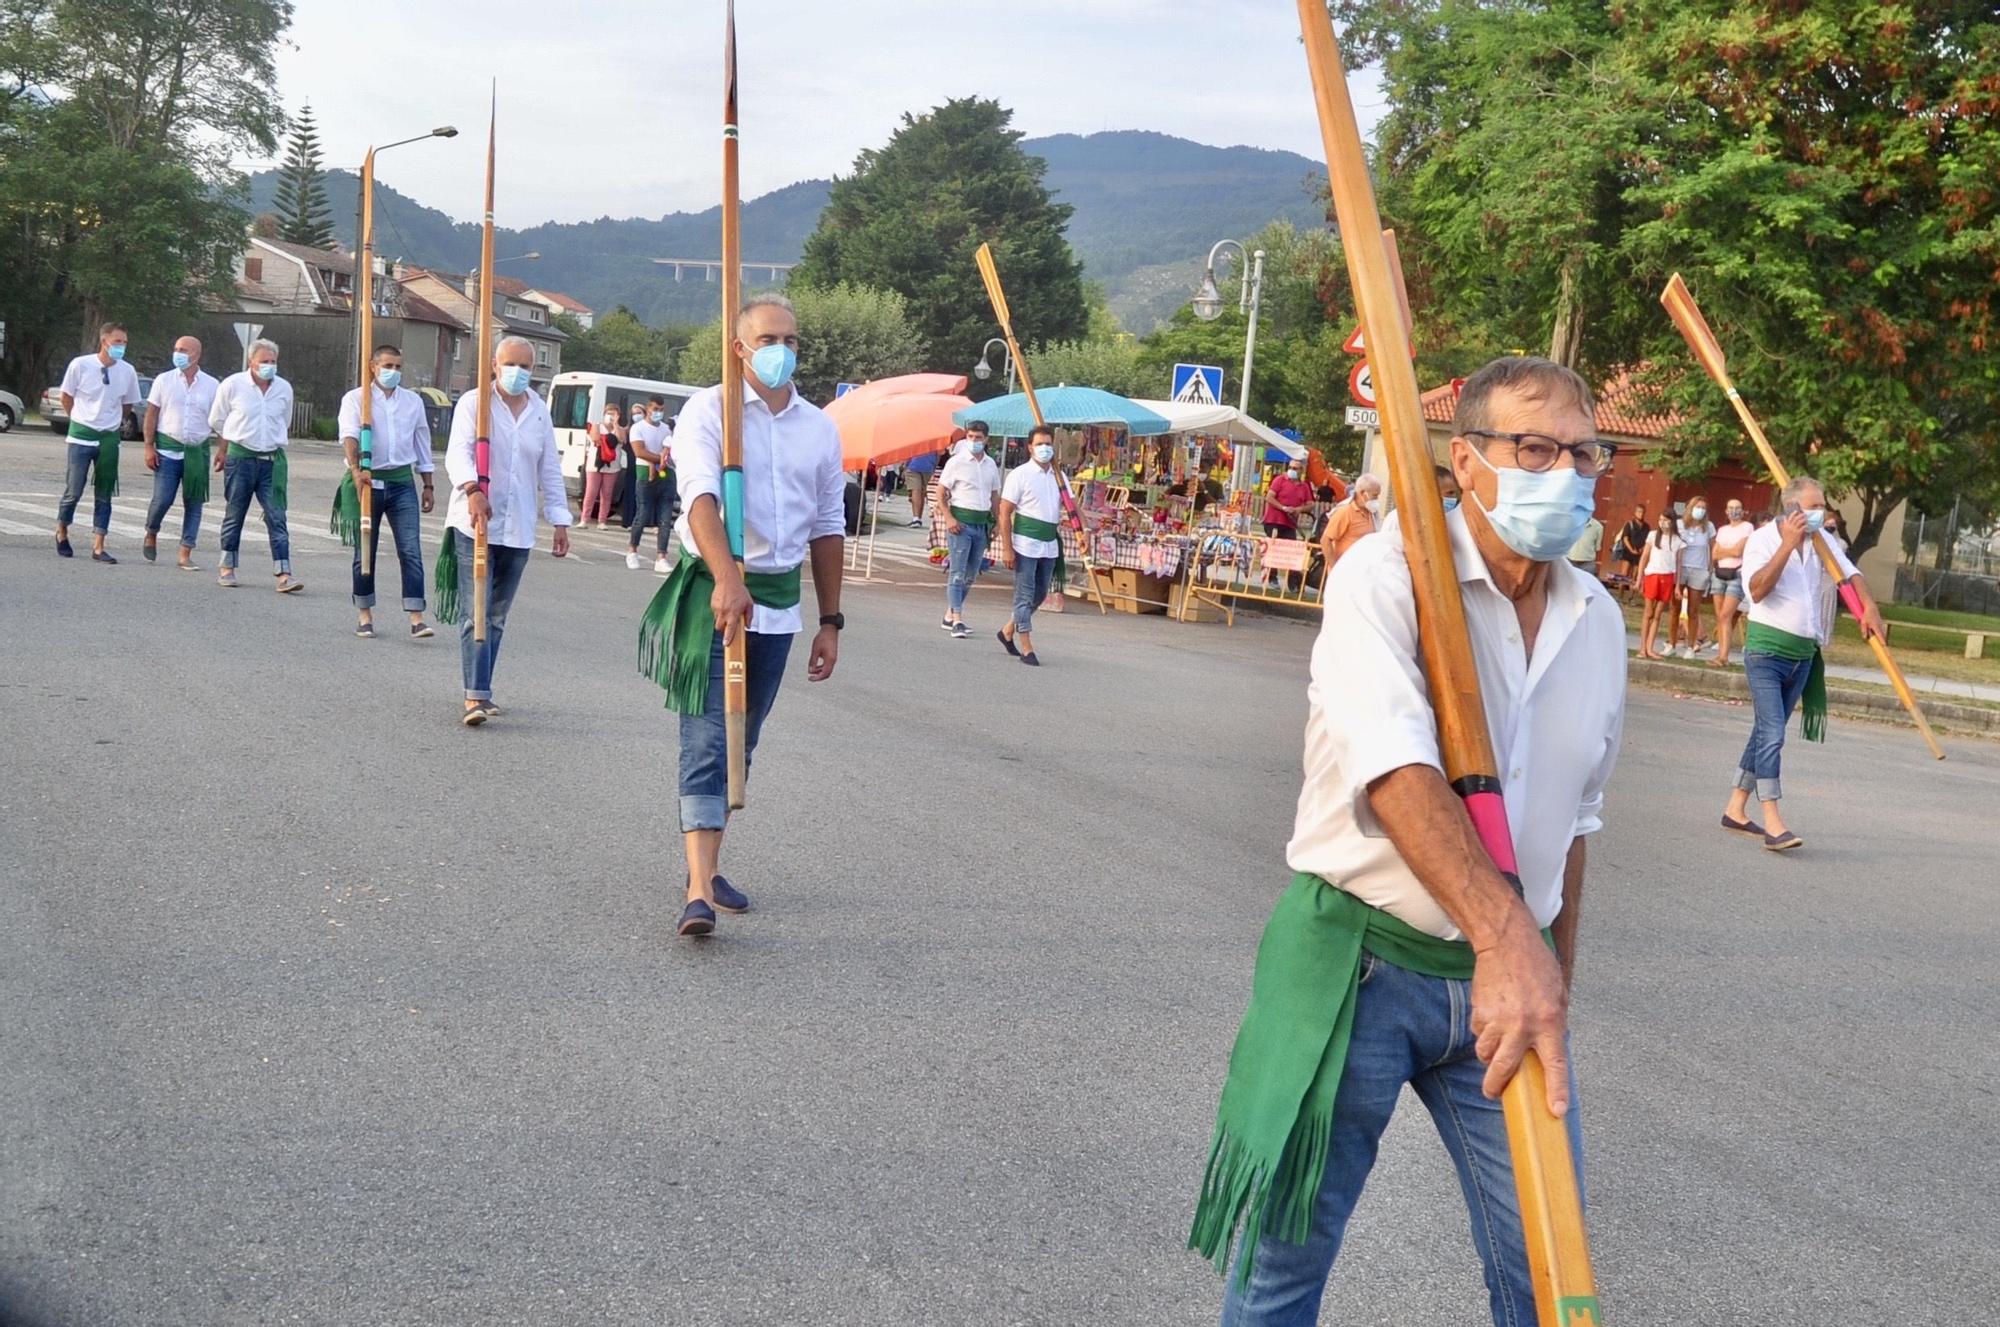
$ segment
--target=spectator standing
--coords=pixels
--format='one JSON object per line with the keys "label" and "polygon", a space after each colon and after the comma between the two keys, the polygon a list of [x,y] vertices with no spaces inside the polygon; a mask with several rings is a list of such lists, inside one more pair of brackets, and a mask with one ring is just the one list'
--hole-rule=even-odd
{"label": "spectator standing", "polygon": [[[936,454],[928,453],[908,460],[904,469],[912,515],[908,528],[923,528],[925,509],[931,486],[937,474],[939,462]],[[982,449],[985,435],[981,425]]]}
{"label": "spectator standing", "polygon": [[1567,553],[1567,561],[1597,580],[1597,562],[1604,535],[1604,523],[1593,515],[1586,524],[1585,529]]}
{"label": "spectator standing", "polygon": [[1379,524],[1375,508],[1382,492],[1380,479],[1371,474],[1364,473],[1355,480],[1347,500],[1334,510],[1321,536],[1321,550],[1329,572],[1343,554],[1357,541],[1376,530]]}
{"label": "spectator standing", "polygon": [[606,518],[612,511],[619,472],[623,464],[623,451],[629,435],[623,424],[620,407],[608,404],[601,420],[587,429],[589,445],[585,462],[584,491],[578,525],[590,524],[595,509],[595,528],[604,531]]}
{"label": "spectator standing", "polygon": [[1312,489],[1303,478],[1303,461],[1291,460],[1284,472],[1273,479],[1268,490],[1262,518],[1265,535],[1276,538],[1297,539],[1299,515],[1314,501]]}
{"label": "spectator standing", "polygon": [[1659,620],[1663,612],[1670,611],[1675,598],[1682,543],[1674,517],[1663,511],[1654,530],[1644,538],[1640,562],[1645,606],[1639,654],[1641,658],[1657,660],[1664,657],[1655,648]]}
{"label": "spectator standing", "polygon": [[1644,549],[1650,530],[1646,517],[1646,508],[1641,505],[1634,509],[1633,517],[1621,529],[1614,551],[1612,580],[1631,588],[1638,586],[1639,569],[1644,555]]}
{"label": "spectator standing", "polygon": [[1716,590],[1714,598],[1718,652],[1711,665],[1718,668],[1728,666],[1734,630],[1745,591],[1742,569],[1744,548],[1755,528],[1745,517],[1745,510],[1741,500],[1729,499],[1725,508],[1726,523],[1716,531],[1714,543]]}
{"label": "spectator standing", "polygon": [[665,399],[655,395],[648,400],[643,417],[635,419],[627,430],[635,464],[633,517],[630,527],[626,564],[629,569],[642,570],[644,563],[638,551],[647,525],[657,525],[655,572],[665,574],[672,570],[666,554],[677,502],[676,483],[671,463],[672,427],[665,414]]}
{"label": "spectator standing", "polygon": [[[1687,643],[1683,650],[1684,657],[1691,659],[1711,645],[1702,639],[1702,605],[1715,592],[1717,584],[1713,574],[1713,544],[1716,528],[1708,518],[1708,507],[1705,497],[1697,496],[1688,503],[1686,517],[1679,523],[1682,543],[1678,585],[1679,598],[1688,618]],[[1670,632],[1670,653],[1678,636],[1679,618],[1676,614]]]}
{"label": "spectator standing", "polygon": [[1461,488],[1455,476],[1449,468],[1439,465],[1434,467],[1436,480],[1444,510],[1448,513],[1457,509],[1461,496]]}

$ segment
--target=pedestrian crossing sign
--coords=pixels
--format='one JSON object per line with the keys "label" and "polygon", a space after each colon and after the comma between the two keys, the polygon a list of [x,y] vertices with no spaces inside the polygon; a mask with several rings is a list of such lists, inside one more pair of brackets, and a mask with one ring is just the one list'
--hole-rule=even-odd
{"label": "pedestrian crossing sign", "polygon": [[1188,403],[1212,405],[1219,404],[1223,386],[1223,368],[1218,366],[1178,363],[1173,366],[1171,400],[1177,403]]}

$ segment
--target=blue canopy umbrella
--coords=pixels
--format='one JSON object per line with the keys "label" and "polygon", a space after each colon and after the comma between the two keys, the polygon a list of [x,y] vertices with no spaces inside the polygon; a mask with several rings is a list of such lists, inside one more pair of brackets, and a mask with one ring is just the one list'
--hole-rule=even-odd
{"label": "blue canopy umbrella", "polygon": [[[1170,420],[1122,396],[1089,387],[1060,386],[1035,393],[1047,423],[1056,427],[1114,426],[1140,437],[1157,436],[1171,432]],[[955,412],[952,419],[962,427],[973,422],[984,422],[994,436],[1002,438],[1027,438],[1035,422],[1025,392],[988,400]]]}

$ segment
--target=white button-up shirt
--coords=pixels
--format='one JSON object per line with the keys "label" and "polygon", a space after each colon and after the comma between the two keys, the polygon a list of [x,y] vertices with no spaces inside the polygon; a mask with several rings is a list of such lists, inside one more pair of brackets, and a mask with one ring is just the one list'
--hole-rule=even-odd
{"label": "white button-up shirt", "polygon": [[[428,416],[423,399],[411,390],[401,388],[390,394],[371,382],[369,389],[373,394],[371,405],[370,464],[377,471],[411,464],[418,473],[431,473],[435,467]],[[345,393],[339,409],[338,424],[340,439],[360,440],[360,387]],[[372,486],[379,489],[386,485],[377,479]]]}
{"label": "white button-up shirt", "polygon": [[[1832,623],[1832,584],[1814,544],[1821,536],[1816,535],[1803,542],[1787,561],[1771,591],[1760,599],[1750,599],[1749,620],[1823,643],[1830,638]],[[1742,573],[1746,598],[1750,595],[1750,583],[1779,553],[1782,539],[1776,519],[1753,532],[1744,549]],[[1859,573],[1836,538],[1827,541],[1841,570],[1843,582]]]}
{"label": "white button-up shirt", "polygon": [[[101,362],[96,352],[74,358],[64,373],[60,390],[74,399],[70,418],[76,423],[101,431],[119,428],[126,405],[138,406],[142,399],[135,370],[124,361]],[[80,439],[70,439],[73,445],[95,448],[97,443]]]}
{"label": "white button-up shirt", "polygon": [[[630,440],[635,449],[642,448],[663,458],[656,470],[664,468],[673,433],[673,427],[665,422],[655,425],[645,419],[631,426],[629,433]],[[647,464],[641,456],[640,464]]]}
{"label": "white button-up shirt", "polygon": [[[1359,541],[1336,564],[1327,582],[1323,626],[1312,652],[1302,787],[1287,858],[1293,870],[1312,872],[1429,935],[1456,940],[1461,933],[1389,840],[1368,803],[1368,784],[1401,767],[1420,764],[1442,769],[1437,732],[1418,647],[1414,599],[1399,518],[1392,515],[1376,537]],[[1460,511],[1447,515],[1465,612],[1526,903],[1539,926],[1547,926],[1561,909],[1563,868],[1573,839],[1600,830],[1605,790],[1619,749],[1625,698],[1626,636],[1622,615],[1607,593],[1589,575],[1561,561],[1551,564],[1545,611],[1529,657],[1514,605],[1494,584]]]}
{"label": "white button-up shirt", "polygon": [[[1062,518],[1061,488],[1052,466],[1045,468],[1038,463],[1031,462],[1010,471],[1005,480],[1002,493],[1003,502],[1012,503],[1018,513],[1059,525]],[[1012,535],[1013,550],[1018,554],[1036,558],[1060,556],[1060,541],[1031,538],[1016,531]]]}
{"label": "white button-up shirt", "polygon": [[[560,453],[547,405],[537,393],[527,392],[527,403],[517,418],[496,386],[492,390],[488,499],[491,509],[487,535],[490,543],[512,548],[535,547],[537,512],[553,526],[572,525],[560,465]],[[447,525],[470,536],[473,532],[467,496],[461,487],[476,480],[477,390],[463,394],[455,407],[446,455],[446,472],[454,488],[447,514]]]}
{"label": "white button-up shirt", "polygon": [[197,367],[191,380],[184,370],[171,369],[158,375],[152,382],[147,403],[159,411],[155,426],[156,434],[165,434],[186,445],[196,445],[206,440],[211,434],[210,416],[220,385],[215,378]]}
{"label": "white button-up shirt", "polygon": [[975,457],[968,452],[953,455],[944,466],[939,477],[942,498],[947,507],[956,506],[962,509],[986,512],[992,510],[994,494],[1002,487],[999,468],[991,457],[983,455]]}
{"label": "white button-up shirt", "polygon": [[[775,413],[746,385],[743,418],[744,566],[752,572],[782,572],[805,562],[812,540],[845,534],[845,479],[839,434],[832,421],[793,390],[789,402]],[[675,526],[682,548],[697,549],[688,520],[697,497],[709,496],[722,503],[721,390],[717,385],[694,395],[680,411],[670,448],[684,511]],[[761,634],[791,634],[802,629],[800,608],[777,609],[756,605],[748,629]]]}
{"label": "white button-up shirt", "polygon": [[287,445],[293,404],[292,386],[281,376],[276,376],[261,389],[253,374],[246,370],[232,375],[220,384],[210,415],[210,427],[228,443],[238,444],[251,451],[273,453]]}

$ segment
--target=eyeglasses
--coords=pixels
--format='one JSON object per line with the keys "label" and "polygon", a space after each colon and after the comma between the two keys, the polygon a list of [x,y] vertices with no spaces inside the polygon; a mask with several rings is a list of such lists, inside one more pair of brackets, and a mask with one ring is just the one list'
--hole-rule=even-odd
{"label": "eyeglasses", "polygon": [[1534,433],[1507,433],[1482,430],[1468,430],[1461,436],[1478,437],[1509,442],[1514,446],[1514,459],[1519,468],[1531,472],[1544,472],[1554,467],[1560,455],[1566,452],[1572,457],[1577,475],[1588,478],[1598,478],[1610,469],[1617,451],[1615,444],[1597,440],[1571,444],[1548,436]]}

